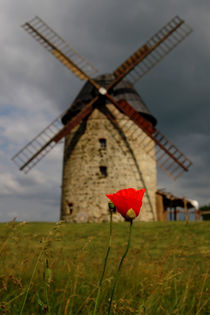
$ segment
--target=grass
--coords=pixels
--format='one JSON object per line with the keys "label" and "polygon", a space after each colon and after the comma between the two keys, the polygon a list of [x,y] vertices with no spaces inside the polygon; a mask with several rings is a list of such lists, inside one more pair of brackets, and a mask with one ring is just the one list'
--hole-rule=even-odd
{"label": "grass", "polygon": [[[109,224],[60,224],[39,222],[35,223],[21,223],[12,222],[0,224],[0,314],[93,314],[99,278],[101,274],[105,255],[108,244]],[[209,310],[208,300],[209,294],[209,283],[210,239],[209,234],[210,226],[209,222],[191,222],[187,225],[183,222],[172,222],[166,223],[158,222],[152,223],[134,222],[131,246],[123,266],[114,296],[113,307],[113,314],[177,314],[181,315],[208,314]],[[120,259],[125,249],[127,242],[129,223],[113,223],[113,241],[99,303],[98,314],[106,314],[113,281]]]}

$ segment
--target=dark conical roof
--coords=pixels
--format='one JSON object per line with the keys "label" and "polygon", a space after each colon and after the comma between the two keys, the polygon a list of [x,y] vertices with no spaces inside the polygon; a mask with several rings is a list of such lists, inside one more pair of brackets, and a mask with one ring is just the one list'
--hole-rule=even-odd
{"label": "dark conical roof", "polygon": [[[124,99],[138,112],[142,115],[154,125],[156,125],[157,122],[154,116],[150,112],[148,108],[141,97],[137,92],[133,86],[129,81],[124,79],[119,82],[113,89],[113,90],[110,94],[117,100]],[[82,109],[84,105],[89,103],[96,94],[95,88],[87,81],[81,90],[70,108],[67,112],[62,119],[62,121],[65,125],[70,118],[78,113]],[[114,76],[111,74],[105,74],[99,76],[94,79],[100,86],[106,87],[114,80]],[[79,102],[75,101],[79,100]]]}

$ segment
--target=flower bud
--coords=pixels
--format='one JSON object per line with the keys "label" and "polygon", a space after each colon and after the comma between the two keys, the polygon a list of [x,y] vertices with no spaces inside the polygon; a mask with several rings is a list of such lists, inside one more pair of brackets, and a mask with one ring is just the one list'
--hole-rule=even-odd
{"label": "flower bud", "polygon": [[110,212],[114,212],[115,213],[116,212],[116,208],[114,204],[111,202],[108,203],[108,204]]}

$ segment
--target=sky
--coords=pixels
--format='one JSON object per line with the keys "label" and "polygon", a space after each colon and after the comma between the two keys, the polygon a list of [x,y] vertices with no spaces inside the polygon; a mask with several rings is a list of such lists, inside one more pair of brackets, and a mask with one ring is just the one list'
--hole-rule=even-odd
{"label": "sky", "polygon": [[99,70],[99,74],[112,72],[150,37],[176,15],[180,15],[195,31],[189,36],[134,86],[158,121],[157,128],[162,132],[186,155],[192,160],[193,164],[188,172],[174,182],[158,169],[158,187],[181,197],[185,196],[189,199],[197,200],[201,206],[210,202],[210,67],[210,2],[206,0],[105,0],[73,0],[69,1],[59,0],[17,0],[0,0],[0,44],[1,48],[0,61],[0,210],[0,221],[8,221],[15,217],[19,220],[34,221],[59,221],[61,185],[63,141],[59,144],[33,169],[26,175],[18,170],[11,157],[56,117],[69,106],[83,85],[81,81],[28,35],[20,26],[35,16],[39,16],[75,49],[86,58]]}

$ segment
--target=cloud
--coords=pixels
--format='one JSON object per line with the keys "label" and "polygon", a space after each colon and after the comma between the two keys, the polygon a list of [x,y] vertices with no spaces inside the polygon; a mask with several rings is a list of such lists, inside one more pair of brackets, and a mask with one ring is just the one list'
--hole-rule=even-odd
{"label": "cloud", "polygon": [[0,194],[3,195],[12,195],[14,193],[18,193],[23,192],[23,189],[15,179],[12,175],[13,174],[7,173],[2,173],[0,179],[1,190]]}

